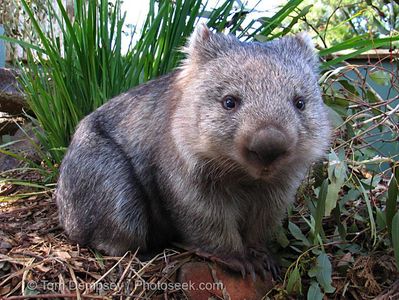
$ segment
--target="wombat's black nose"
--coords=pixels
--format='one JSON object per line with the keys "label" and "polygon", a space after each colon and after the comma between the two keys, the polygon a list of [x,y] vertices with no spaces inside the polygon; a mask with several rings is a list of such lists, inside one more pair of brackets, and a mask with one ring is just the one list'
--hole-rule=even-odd
{"label": "wombat's black nose", "polygon": [[278,129],[274,127],[270,127],[259,130],[255,133],[249,141],[248,150],[248,156],[249,160],[259,163],[265,166],[268,165],[287,152],[289,142],[285,133]]}

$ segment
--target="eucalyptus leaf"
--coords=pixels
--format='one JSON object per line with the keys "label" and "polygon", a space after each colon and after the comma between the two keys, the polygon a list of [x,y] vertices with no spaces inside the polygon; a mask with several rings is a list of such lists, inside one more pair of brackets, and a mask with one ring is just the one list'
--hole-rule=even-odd
{"label": "eucalyptus leaf", "polygon": [[327,106],[329,118],[331,122],[331,123],[334,127],[338,127],[342,125],[344,122],[344,121],[340,114],[335,110],[332,107],[328,106]]}
{"label": "eucalyptus leaf", "polygon": [[296,266],[289,275],[287,284],[286,289],[289,295],[290,294],[301,294],[302,288],[301,278],[299,268]]}
{"label": "eucalyptus leaf", "polygon": [[307,295],[307,299],[310,300],[322,300],[323,298],[323,294],[321,291],[320,287],[318,283],[314,281],[313,280],[309,288]]}
{"label": "eucalyptus leaf", "polygon": [[311,277],[316,277],[317,281],[321,286],[323,289],[325,293],[332,293],[336,290],[335,289],[331,284],[332,284],[332,266],[330,261],[326,253],[322,252],[317,258],[316,260],[316,264],[308,271],[308,275]]}
{"label": "eucalyptus leaf", "polygon": [[302,241],[305,246],[310,246],[310,242],[309,241],[306,237],[302,232],[300,228],[295,224],[291,222],[289,222],[288,227],[292,235],[298,240]]}
{"label": "eucalyptus leaf", "polygon": [[38,295],[41,293],[37,290],[33,290],[28,287],[26,287],[24,291],[24,296],[30,296],[28,295],[35,296],[33,295]]}
{"label": "eucalyptus leaf", "polygon": [[326,197],[325,212],[324,211],[325,216],[329,216],[332,210],[336,207],[338,199],[338,195],[347,177],[347,167],[344,161],[340,159],[336,153],[332,150],[329,155],[328,178],[329,176],[330,183],[328,187],[328,192]]}
{"label": "eucalyptus leaf", "polygon": [[276,229],[275,236],[277,243],[284,248],[288,246],[290,242],[289,241],[286,235],[282,226],[278,226]]}
{"label": "eucalyptus leaf", "polygon": [[[384,215],[383,211],[377,207],[376,208],[376,224],[378,228],[380,230],[386,227],[387,226],[386,221],[386,215]],[[389,232],[391,232],[390,230]]]}
{"label": "eucalyptus leaf", "polygon": [[378,101],[377,97],[376,97],[375,93],[371,92],[373,91],[367,90],[366,94],[367,98],[370,103],[374,103]]}
{"label": "eucalyptus leaf", "polygon": [[357,89],[352,83],[347,80],[345,80],[341,79],[343,80],[338,80],[339,83],[347,90],[354,95],[359,95],[359,93]]}
{"label": "eucalyptus leaf", "polygon": [[390,85],[391,81],[391,76],[387,71],[381,70],[374,70],[376,71],[369,72],[369,77],[376,83],[380,85],[386,86]]}

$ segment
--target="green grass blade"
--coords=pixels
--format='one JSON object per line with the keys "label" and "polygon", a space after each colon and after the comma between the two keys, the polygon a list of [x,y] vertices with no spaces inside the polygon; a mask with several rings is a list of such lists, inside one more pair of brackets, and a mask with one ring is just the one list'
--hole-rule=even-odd
{"label": "green grass blade", "polygon": [[391,234],[393,248],[394,250],[394,255],[395,257],[397,270],[399,271],[399,210],[394,216],[392,220],[392,236]]}
{"label": "green grass blade", "polygon": [[5,41],[8,42],[17,44],[24,48],[34,50],[38,52],[43,53],[44,51],[43,49],[39,47],[28,42],[26,42],[22,40],[20,40],[3,35],[0,35],[0,39]]}
{"label": "green grass blade", "polygon": [[388,187],[388,196],[386,202],[386,223],[389,234],[391,235],[393,229],[392,226],[392,220],[397,210],[398,196],[398,184],[397,179],[395,175],[395,173],[393,173]]}
{"label": "green grass blade", "polygon": [[325,211],[325,207],[328,190],[328,179],[325,179],[322,184],[320,188],[318,199],[317,203],[316,214],[314,217],[315,221],[315,230],[314,232],[315,238],[316,240],[321,233],[322,229],[322,222]]}

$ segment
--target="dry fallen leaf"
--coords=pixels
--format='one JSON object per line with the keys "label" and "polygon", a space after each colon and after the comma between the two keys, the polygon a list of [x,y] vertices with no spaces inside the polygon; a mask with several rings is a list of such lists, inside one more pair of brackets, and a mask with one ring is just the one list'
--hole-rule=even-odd
{"label": "dry fallen leaf", "polygon": [[63,259],[66,260],[71,258],[71,256],[68,252],[62,251],[54,251],[53,254],[58,257]]}

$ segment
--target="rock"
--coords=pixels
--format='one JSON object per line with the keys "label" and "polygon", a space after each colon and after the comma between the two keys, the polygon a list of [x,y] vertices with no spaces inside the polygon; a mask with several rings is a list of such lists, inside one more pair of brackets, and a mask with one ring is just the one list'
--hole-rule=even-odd
{"label": "rock", "polygon": [[[34,161],[38,161],[40,160],[36,150],[32,143],[31,138],[35,144],[39,144],[36,136],[35,136],[31,125],[27,125],[23,127],[28,136],[20,129],[18,129],[14,136],[11,136],[11,140],[16,142],[5,149],[13,153],[24,157]],[[0,172],[3,172],[7,170],[16,168],[20,165],[21,161],[8,155],[0,153]]]}
{"label": "rock", "polygon": [[18,74],[16,70],[4,68],[0,68],[0,112],[6,112],[11,115],[21,114],[23,109],[27,107],[24,94],[21,92],[21,88],[16,78]]}
{"label": "rock", "polygon": [[254,300],[261,299],[267,292],[273,288],[274,284],[270,273],[267,278],[263,281],[258,275],[255,282],[249,275],[244,280],[239,273],[235,273],[225,270],[216,264],[205,262],[190,262],[183,265],[180,269],[178,276],[178,280],[181,284],[186,283],[185,293],[190,300],[215,299]]}
{"label": "rock", "polygon": [[12,247],[13,246],[9,243],[5,241],[0,241],[0,249],[10,250]]}
{"label": "rock", "polygon": [[25,119],[22,117],[16,116],[12,116],[7,113],[3,112],[0,112],[0,136],[7,135],[14,135],[18,129],[19,128],[17,124],[21,125],[24,123]]}

